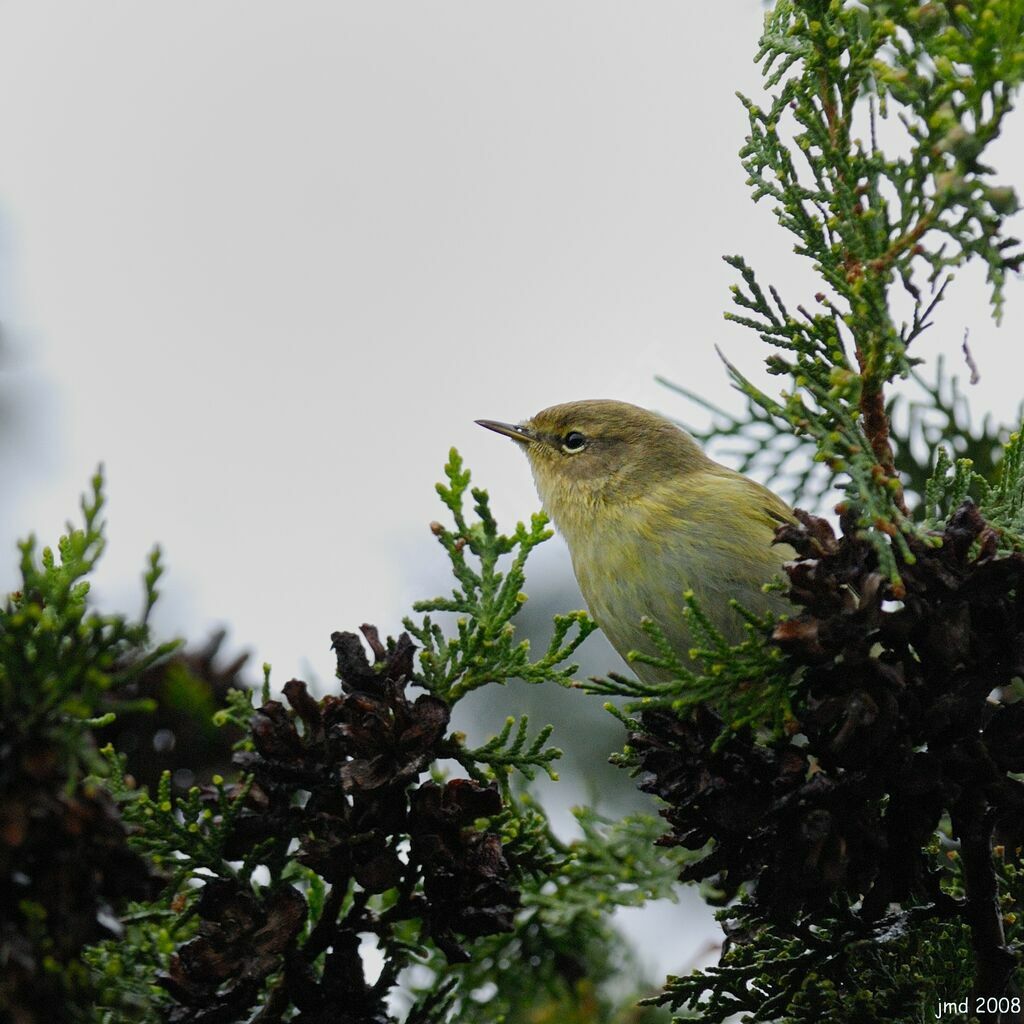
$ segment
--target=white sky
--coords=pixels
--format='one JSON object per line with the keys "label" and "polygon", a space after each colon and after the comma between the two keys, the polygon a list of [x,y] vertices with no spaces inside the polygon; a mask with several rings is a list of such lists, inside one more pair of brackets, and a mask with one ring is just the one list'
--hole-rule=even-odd
{"label": "white sky", "polygon": [[[232,642],[273,663],[277,685],[296,674],[332,675],[328,634],[369,621],[394,632],[413,597],[432,596],[445,565],[425,525],[442,511],[432,490],[451,445],[458,445],[507,524],[538,506],[525,462],[513,447],[472,424],[478,416],[515,420],[557,401],[614,396],[685,417],[692,412],[652,380],[660,372],[725,405],[733,401],[713,344],[755,377],[764,352],[751,333],[722,321],[734,275],[719,256],[739,251],[793,303],[807,301],[817,288],[764,204],[751,206],[737,154],[747,127],[734,90],[759,91],[753,56],[762,13],[757,0],[626,4],[604,0],[277,2],[258,0],[187,2],[0,0],[0,318],[4,326],[0,395],[18,414],[14,427],[0,419],[0,591],[15,584],[15,538],[33,529],[54,541],[98,461],[107,465],[111,545],[99,576],[99,594],[111,606],[136,608],[145,553],[159,540],[168,566],[158,626],[198,639],[219,621],[230,625]],[[964,275],[919,351],[956,353],[965,325],[982,375],[974,406],[1007,420],[1020,400],[1022,297],[1019,281],[1011,283],[1004,327],[991,324],[979,275]],[[1007,181],[1022,189],[1024,122],[1015,116],[993,158]],[[570,571],[553,543],[537,556],[539,582]]]}

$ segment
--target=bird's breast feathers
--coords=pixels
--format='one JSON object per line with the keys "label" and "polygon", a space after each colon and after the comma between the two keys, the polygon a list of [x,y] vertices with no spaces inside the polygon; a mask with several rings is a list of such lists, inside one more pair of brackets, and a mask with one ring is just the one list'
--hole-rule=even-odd
{"label": "bird's breast feathers", "polygon": [[590,509],[589,515],[571,516],[567,522],[552,508],[553,518],[566,538],[579,584],[592,613],[617,648],[646,646],[639,622],[644,615],[652,618],[681,643],[689,643],[682,616],[684,592],[691,591],[718,627],[729,636],[739,638],[740,620],[727,606],[731,597],[757,612],[774,604],[761,588],[776,573],[790,553],[788,546],[771,546],[775,528],[792,517],[789,508],[767,489],[727,469],[720,473],[695,475],[682,498],[678,487],[656,489],[639,500]]}

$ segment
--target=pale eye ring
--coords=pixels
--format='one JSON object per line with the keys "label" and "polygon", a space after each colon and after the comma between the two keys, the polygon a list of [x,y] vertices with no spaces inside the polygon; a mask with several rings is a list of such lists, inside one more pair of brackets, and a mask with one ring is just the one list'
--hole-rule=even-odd
{"label": "pale eye ring", "polygon": [[578,452],[584,448],[586,444],[586,437],[578,431],[570,431],[564,436],[562,447],[567,453],[574,453]]}

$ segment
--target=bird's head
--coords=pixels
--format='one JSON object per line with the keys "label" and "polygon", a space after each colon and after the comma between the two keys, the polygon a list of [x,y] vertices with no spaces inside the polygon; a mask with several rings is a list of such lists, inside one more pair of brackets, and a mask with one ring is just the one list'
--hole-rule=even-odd
{"label": "bird's head", "polygon": [[568,509],[584,514],[587,507],[631,501],[649,493],[664,480],[677,479],[712,464],[692,438],[667,418],[627,403],[611,400],[587,400],[551,406],[517,425],[478,419],[480,425],[509,437],[522,447],[529,460],[543,504],[558,522]]}

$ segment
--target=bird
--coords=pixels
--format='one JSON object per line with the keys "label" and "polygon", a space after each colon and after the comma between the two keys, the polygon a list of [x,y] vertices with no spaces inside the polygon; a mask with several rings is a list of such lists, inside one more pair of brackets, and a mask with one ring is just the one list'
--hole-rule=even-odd
{"label": "bird", "polygon": [[[659,653],[642,624],[645,618],[656,622],[685,665],[694,641],[685,612],[685,595],[692,592],[701,610],[731,644],[743,639],[743,620],[731,605],[732,598],[757,614],[786,607],[782,595],[762,589],[793,554],[786,544],[773,544],[777,527],[795,520],[788,504],[762,484],[709,458],[694,438],[668,418],[630,403],[608,399],[591,399],[552,406],[515,425],[485,418],[474,422],[513,440],[526,454],[544,510],[567,543],[575,575],[590,614],[624,661],[633,650],[655,656]],[[672,678],[663,668],[636,661],[632,670],[646,683]]]}

